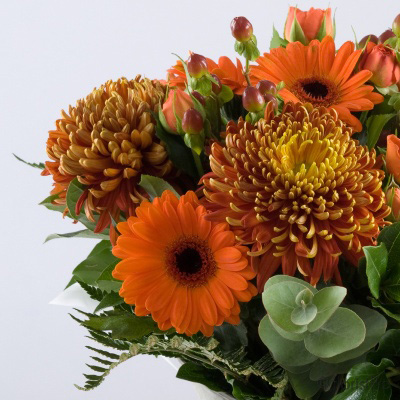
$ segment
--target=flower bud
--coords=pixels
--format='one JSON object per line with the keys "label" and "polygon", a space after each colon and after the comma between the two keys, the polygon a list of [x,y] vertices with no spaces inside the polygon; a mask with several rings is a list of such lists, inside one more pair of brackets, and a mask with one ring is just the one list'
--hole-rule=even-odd
{"label": "flower bud", "polygon": [[177,117],[182,119],[186,111],[187,110],[193,107],[193,101],[189,94],[179,89],[169,91],[167,100],[164,102],[162,110],[163,116],[164,114],[166,124],[163,125],[165,129],[172,133],[178,133],[177,128]]}
{"label": "flower bud", "polygon": [[254,87],[250,86],[244,90],[244,92],[242,98],[243,107],[249,112],[258,112],[262,110],[265,104],[265,102],[264,98],[258,89]]}
{"label": "flower bud", "polygon": [[376,45],[372,42],[367,44],[366,49],[360,60],[359,67],[360,70],[370,70],[373,74],[370,79],[376,86],[384,88],[392,85],[398,82],[400,78],[400,67],[397,61],[396,54],[393,50],[382,44]]}
{"label": "flower bud", "polygon": [[230,27],[231,25],[231,31],[233,36],[237,41],[242,42],[246,42],[250,40],[253,34],[253,29],[252,25],[248,19],[242,16],[240,17],[235,17],[232,21]]}
{"label": "flower bud", "polygon": [[187,62],[187,65],[188,71],[191,77],[199,79],[200,78],[205,75],[208,71],[207,61],[205,57],[201,55],[194,53],[192,53],[189,58]]}
{"label": "flower bud", "polygon": [[387,205],[388,203],[391,207],[393,216],[396,221],[400,220],[400,189],[396,188],[390,188],[386,193],[386,197]]}
{"label": "flower bud", "polygon": [[296,7],[290,7],[288,15],[286,20],[284,34],[284,38],[290,42],[300,41],[304,44],[308,44],[311,40],[316,39],[322,40],[326,36],[330,36],[334,37],[334,24],[332,18],[331,8],[327,8],[326,10],[312,8],[307,11],[302,11]]}
{"label": "flower bud", "polygon": [[400,138],[392,134],[387,137],[386,167],[389,173],[393,175],[396,182],[400,182]]}
{"label": "flower bud", "polygon": [[202,95],[197,91],[192,91],[191,95],[197,99],[204,107],[206,103],[205,97]]}
{"label": "flower bud", "polygon": [[367,35],[362,38],[358,44],[359,48],[363,48],[366,45],[367,41],[370,42],[377,44],[378,44],[379,39],[378,38],[376,35],[370,34],[372,35]]}
{"label": "flower bud", "polygon": [[216,85],[213,81],[212,84],[212,91],[216,94],[218,95],[221,91],[222,89],[222,84],[220,79],[217,75],[213,74],[211,74],[211,75],[217,83]]}
{"label": "flower bud", "polygon": [[275,84],[273,82],[266,80],[262,80],[257,83],[256,87],[260,92],[263,96],[264,95],[268,93],[274,95],[277,93],[277,89]]}
{"label": "flower bud", "polygon": [[385,31],[379,36],[378,41],[380,43],[385,43],[385,41],[392,37],[393,37],[397,36],[393,33],[393,31],[389,29]]}
{"label": "flower bud", "polygon": [[400,38],[400,14],[398,14],[394,20],[392,26],[392,30],[395,35],[399,38]]}
{"label": "flower bud", "polygon": [[203,129],[204,124],[202,116],[199,111],[198,111],[193,108],[191,108],[186,111],[185,112],[182,119],[182,128],[185,133],[190,134],[200,134]]}
{"label": "flower bud", "polygon": [[272,94],[271,93],[267,93],[263,95],[266,104],[269,104],[267,103],[272,102],[273,107],[276,111],[278,108],[278,101],[276,97]]}

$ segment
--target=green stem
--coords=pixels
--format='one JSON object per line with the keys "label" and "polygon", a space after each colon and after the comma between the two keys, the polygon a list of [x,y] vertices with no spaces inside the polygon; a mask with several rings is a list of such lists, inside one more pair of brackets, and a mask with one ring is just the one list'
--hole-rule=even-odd
{"label": "green stem", "polygon": [[197,171],[200,177],[202,177],[204,174],[204,172],[202,164],[200,158],[200,157],[192,148],[192,153],[195,163]]}
{"label": "green stem", "polygon": [[249,59],[246,58],[246,65],[244,75],[247,82],[248,86],[252,86],[250,81],[249,74]]}

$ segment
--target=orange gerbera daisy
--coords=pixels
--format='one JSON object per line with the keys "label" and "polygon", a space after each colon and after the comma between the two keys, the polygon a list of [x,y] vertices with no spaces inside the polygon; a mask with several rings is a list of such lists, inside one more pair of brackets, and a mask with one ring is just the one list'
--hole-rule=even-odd
{"label": "orange gerbera daisy", "polygon": [[248,263],[247,254],[248,248],[237,244],[235,238],[227,223],[216,223],[205,220],[206,211],[193,192],[189,192],[178,199],[171,191],[165,191],[160,198],[155,198],[153,202],[144,201],[136,210],[136,216],[118,224],[118,229],[121,234],[113,251],[114,256],[124,259],[113,270],[113,277],[123,281],[120,293],[126,303],[135,305],[135,314],[141,316],[150,314],[162,331],[173,327],[180,333],[191,335],[199,331],[208,336],[212,335],[214,326],[220,325],[225,321],[238,325],[240,308],[238,302],[248,302],[257,292],[256,288],[248,281],[256,276]]}
{"label": "orange gerbera daisy", "polygon": [[286,48],[279,47],[272,50],[257,59],[258,66],[252,66],[250,71],[253,82],[266,79],[277,83],[284,81],[285,87],[279,93],[285,102],[295,102],[310,103],[316,106],[323,106],[337,111],[339,118],[353,128],[356,133],[362,130],[362,124],[351,112],[370,110],[378,103],[383,102],[383,96],[373,91],[373,86],[363,84],[372,77],[372,72],[365,70],[355,73],[354,69],[361,55],[361,50],[354,51],[354,43],[349,41],[343,44],[336,54],[334,41],[331,36],[327,36],[320,42],[314,39],[307,47],[299,42],[289,43]]}
{"label": "orange gerbera daisy", "polygon": [[362,246],[373,245],[386,216],[390,213],[381,187],[385,174],[376,166],[376,153],[351,138],[351,129],[338,119],[336,111],[323,108],[313,108],[311,104],[287,103],[281,115],[275,116],[270,106],[266,111],[266,120],[262,119],[254,126],[240,119],[236,125],[232,120],[227,127],[226,147],[214,142],[210,159],[212,171],[203,178],[207,201],[206,206],[211,212],[205,217],[212,221],[228,221],[241,243],[252,244],[250,256],[254,268],[258,273],[258,287],[261,292],[264,284],[281,266],[283,274],[294,275],[297,270],[314,285],[322,278],[327,281],[333,278],[340,284],[338,262],[340,253],[355,266],[362,255]]}
{"label": "orange gerbera daisy", "polygon": [[[223,56],[218,59],[218,64],[206,57],[209,72],[218,76],[221,81],[221,83],[231,88],[234,93],[241,95],[247,85],[243,72],[243,67],[239,59],[236,59],[236,66],[227,56]],[[186,78],[185,72],[181,61],[178,60],[175,66],[168,70],[169,85],[181,88],[185,88]]]}

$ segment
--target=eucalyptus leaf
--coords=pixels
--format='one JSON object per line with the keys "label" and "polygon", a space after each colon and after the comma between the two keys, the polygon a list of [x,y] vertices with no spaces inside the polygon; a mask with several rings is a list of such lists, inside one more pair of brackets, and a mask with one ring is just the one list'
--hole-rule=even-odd
{"label": "eucalyptus leaf", "polygon": [[381,242],[378,246],[367,246],[363,247],[364,252],[366,259],[366,272],[368,280],[368,284],[370,289],[373,296],[377,299],[379,298],[380,288],[381,282],[385,275],[388,261],[388,254],[385,243]]}
{"label": "eucalyptus leaf", "polygon": [[362,305],[351,305],[349,308],[357,314],[364,322],[366,329],[366,335],[364,340],[361,345],[353,349],[330,358],[322,359],[328,363],[340,363],[360,357],[366,353],[376,345],[385,333],[387,325],[386,319],[378,312]]}
{"label": "eucalyptus leaf", "polygon": [[308,303],[310,304],[304,304],[304,306],[299,306],[293,310],[291,316],[291,320],[294,324],[299,325],[307,325],[312,321],[313,321],[317,314],[318,309],[317,308],[313,303]]}
{"label": "eucalyptus leaf", "polygon": [[265,316],[261,322],[259,328],[259,334],[261,339],[268,348],[272,354],[277,363],[283,366],[291,366],[296,367],[306,365],[311,363],[317,359],[317,357],[309,352],[305,347],[303,341],[293,341],[283,338],[274,328],[268,316]]}
{"label": "eucalyptus leaf", "polygon": [[298,307],[295,300],[297,295],[305,289],[305,285],[292,281],[287,281],[272,285],[265,290],[262,295],[263,303],[271,319],[284,330],[296,333],[301,333],[305,331],[307,327],[296,325],[291,320],[292,311]]}
{"label": "eucalyptus leaf", "polygon": [[356,313],[348,309],[342,308],[338,308],[320,329],[306,336],[304,342],[306,349],[311,353],[320,358],[329,358],[357,347],[364,341],[366,333],[366,329],[363,321]]}
{"label": "eucalyptus leaf", "polygon": [[264,287],[264,292],[270,287],[278,283],[287,282],[289,281],[292,282],[298,283],[302,285],[306,288],[310,290],[313,294],[317,293],[318,290],[307,282],[303,280],[287,275],[275,275],[270,278],[267,281]]}
{"label": "eucalyptus leaf", "polygon": [[309,377],[309,373],[307,372],[300,374],[295,374],[288,372],[289,381],[298,398],[301,399],[311,399],[321,388],[323,384],[319,381],[312,381]]}
{"label": "eucalyptus leaf", "polygon": [[313,332],[321,328],[329,319],[338,308],[347,294],[347,290],[343,287],[337,286],[333,286],[331,287],[327,287],[322,289],[315,294],[313,298],[313,304],[318,308],[317,314],[313,321],[307,327],[308,331]]}

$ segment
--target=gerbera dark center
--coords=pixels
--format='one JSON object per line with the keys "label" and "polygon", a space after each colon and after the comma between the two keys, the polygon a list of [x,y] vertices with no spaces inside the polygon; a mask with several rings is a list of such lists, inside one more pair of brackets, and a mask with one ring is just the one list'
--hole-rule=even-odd
{"label": "gerbera dark center", "polygon": [[201,256],[197,250],[193,248],[185,248],[183,251],[175,256],[177,269],[183,273],[190,274],[194,274],[200,271],[203,262]]}
{"label": "gerbera dark center", "polygon": [[324,98],[328,95],[329,91],[326,85],[320,82],[316,81],[304,84],[303,87],[304,91],[309,95],[315,98]]}
{"label": "gerbera dark center", "polygon": [[217,266],[211,249],[207,241],[195,235],[183,235],[167,247],[165,257],[166,268],[169,276],[182,285],[192,287],[197,287],[206,284],[215,273]]}
{"label": "gerbera dark center", "polygon": [[323,77],[314,76],[298,79],[289,89],[302,103],[310,103],[316,106],[323,106],[328,107],[335,103],[339,98],[339,93],[337,85],[332,81]]}

